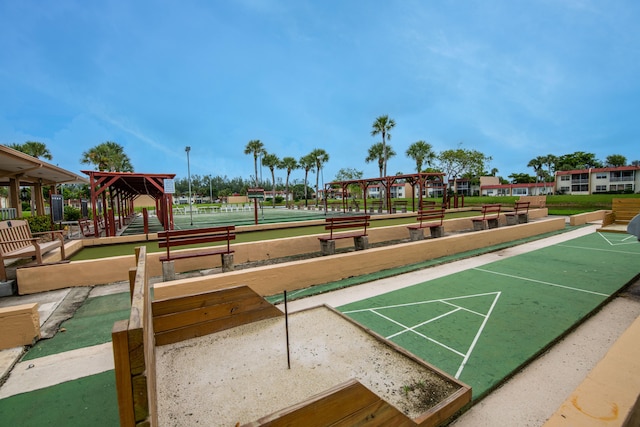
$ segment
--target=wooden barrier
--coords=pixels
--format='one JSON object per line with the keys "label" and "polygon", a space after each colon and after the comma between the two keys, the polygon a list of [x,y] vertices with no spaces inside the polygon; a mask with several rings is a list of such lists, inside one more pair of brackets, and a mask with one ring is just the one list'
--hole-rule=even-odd
{"label": "wooden barrier", "polygon": [[529,202],[531,208],[545,208],[546,206],[546,197],[547,196],[544,195],[540,196],[520,196],[518,200],[520,202]]}
{"label": "wooden barrier", "polygon": [[606,214],[603,220],[602,227],[597,231],[604,232],[611,232],[626,233],[626,228],[632,218],[640,213],[640,198],[617,198],[612,200],[612,209],[610,213]]}
{"label": "wooden barrier", "polygon": [[33,344],[34,340],[40,338],[40,328],[38,308],[38,303],[32,303],[30,304],[24,304],[10,307],[0,308],[0,346],[0,350],[27,345]]}

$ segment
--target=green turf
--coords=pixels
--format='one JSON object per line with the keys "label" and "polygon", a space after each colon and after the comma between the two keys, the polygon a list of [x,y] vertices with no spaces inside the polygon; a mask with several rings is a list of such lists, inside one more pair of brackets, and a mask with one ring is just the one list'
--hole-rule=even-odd
{"label": "green turf", "polygon": [[49,426],[81,427],[88,426],[119,426],[119,420],[114,370],[110,370],[102,373],[86,377],[27,393],[16,395],[0,400],[0,425],[5,426],[36,427]]}
{"label": "green turf", "polygon": [[[598,232],[563,243],[548,247],[385,294],[349,304],[338,308],[356,320],[420,357],[472,386],[474,400],[484,395],[570,329],[622,287],[638,275],[640,270],[637,260],[640,253],[640,243],[623,235],[607,237],[615,242],[608,242]],[[480,332],[474,347],[474,338]]]}
{"label": "green turf", "polygon": [[128,318],[130,310],[130,299],[129,292],[115,294],[90,298],[77,310],[72,318],[62,323],[60,327],[64,328],[64,332],[58,332],[50,339],[38,341],[26,354],[22,360],[28,360],[75,349],[111,342],[111,332],[115,321]]}

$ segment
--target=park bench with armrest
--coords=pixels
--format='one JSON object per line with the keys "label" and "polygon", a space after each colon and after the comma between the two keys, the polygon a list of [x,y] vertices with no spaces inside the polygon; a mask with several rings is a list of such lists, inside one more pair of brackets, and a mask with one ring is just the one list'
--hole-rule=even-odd
{"label": "park bench with armrest", "polygon": [[[331,217],[326,219],[325,229],[330,231],[329,236],[324,236],[317,238],[320,239],[322,255],[329,255],[335,253],[335,239],[353,238],[356,251],[368,248],[367,226],[368,228],[370,215],[362,215],[360,216],[351,216]],[[349,232],[341,233],[333,233],[337,230],[350,230]]]}
{"label": "park bench with armrest", "polygon": [[94,223],[93,219],[83,218],[78,221],[78,225],[83,236],[86,237],[100,237],[101,233],[105,230],[105,224],[104,217],[101,216],[97,218],[98,230],[96,234]]}
{"label": "park bench with armrest", "polygon": [[443,221],[445,213],[445,209],[428,209],[418,211],[417,219],[418,223],[408,226],[411,241],[424,240],[424,229],[429,227],[432,238],[442,237],[444,234],[444,230]]}
{"label": "park bench with armrest", "polygon": [[487,229],[496,228],[499,226],[499,217],[501,210],[501,204],[486,204],[482,206],[482,217],[478,218],[472,218],[473,226],[473,230],[483,230]]}
{"label": "park bench with armrest", "polygon": [[[39,265],[43,264],[42,255],[59,248],[61,252],[61,260],[65,259],[63,231],[51,231],[36,233],[31,233],[29,225],[26,220],[8,220],[6,221],[0,221],[0,281],[7,281],[7,275],[3,260],[10,259],[33,258]],[[51,241],[41,241],[43,235],[51,235]]]}
{"label": "park bench with armrest", "polygon": [[[234,251],[230,246],[230,241],[235,239],[235,226],[223,226],[219,227],[215,227],[181,230],[166,230],[158,233],[158,240],[159,248],[165,248],[167,253],[158,259],[163,263],[163,277],[165,281],[175,279],[175,272],[172,261],[189,258],[217,255],[221,255],[222,267],[222,271],[224,272],[233,270],[233,255]],[[202,247],[198,250],[188,251],[172,252],[171,248],[183,246],[210,243],[216,242],[226,242],[226,245]]]}
{"label": "park bench with armrest", "polygon": [[528,213],[530,202],[528,201],[524,202],[516,201],[514,207],[514,211],[506,212],[505,214],[507,222],[507,225],[513,225],[527,223],[528,221]]}

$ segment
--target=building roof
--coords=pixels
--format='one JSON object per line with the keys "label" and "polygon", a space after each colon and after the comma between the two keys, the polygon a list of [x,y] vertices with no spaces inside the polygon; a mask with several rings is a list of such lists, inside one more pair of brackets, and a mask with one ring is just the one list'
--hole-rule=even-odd
{"label": "building roof", "polygon": [[89,176],[92,182],[92,192],[96,191],[99,193],[103,189],[110,188],[130,197],[134,197],[140,195],[148,195],[158,200],[164,193],[164,179],[174,179],[175,174],[151,174],[145,173],[123,172],[87,171],[81,171]]}
{"label": "building roof", "polygon": [[574,170],[564,171],[556,171],[556,175],[562,175],[584,173],[610,172],[613,171],[635,171],[640,170],[640,166],[623,166],[619,167],[611,167],[595,168]]}
{"label": "building roof", "polygon": [[19,178],[20,185],[27,185],[33,183],[40,183],[44,185],[49,185],[67,183],[80,183],[87,184],[88,180],[70,171],[63,169],[39,159],[26,154],[3,145],[0,145],[0,185],[9,185],[9,180],[13,178]]}

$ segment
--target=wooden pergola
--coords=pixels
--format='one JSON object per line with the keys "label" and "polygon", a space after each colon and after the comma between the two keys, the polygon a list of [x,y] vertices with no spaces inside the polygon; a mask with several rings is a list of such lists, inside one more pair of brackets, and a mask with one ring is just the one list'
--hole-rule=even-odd
{"label": "wooden pergola", "polygon": [[436,188],[446,194],[446,183],[444,183],[444,173],[424,173],[406,174],[373,178],[342,181],[334,181],[325,184],[324,197],[325,211],[327,211],[327,195],[335,188],[340,188],[343,195],[342,199],[343,211],[347,210],[347,198],[345,196],[348,192],[348,187],[352,185],[357,185],[363,190],[364,206],[365,212],[367,208],[367,193],[370,186],[378,184],[382,186],[385,190],[386,206],[390,214],[392,212],[391,199],[391,188],[394,183],[401,180],[411,184],[412,192],[413,210],[415,210],[415,187],[419,186],[419,206],[422,205],[423,194],[425,189],[432,188]]}
{"label": "wooden pergola", "polygon": [[56,184],[88,184],[86,179],[74,173],[3,145],[0,145],[0,186],[8,187],[8,208],[15,209],[16,218],[22,218],[21,187],[30,187],[35,204],[35,215],[45,215],[45,201],[43,193],[43,187],[51,186],[51,194],[57,194]]}
{"label": "wooden pergola", "polygon": [[99,223],[102,218],[106,236],[116,236],[116,230],[125,225],[127,218],[131,218],[134,213],[134,200],[141,195],[148,195],[155,200],[157,216],[165,230],[173,229],[172,194],[165,193],[164,180],[174,178],[176,174],[148,174],[127,172],[81,171],[89,176],[92,216],[94,223],[94,230],[100,230]]}

